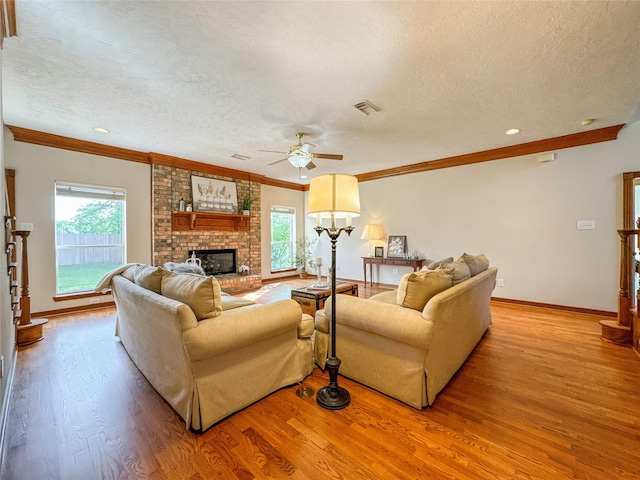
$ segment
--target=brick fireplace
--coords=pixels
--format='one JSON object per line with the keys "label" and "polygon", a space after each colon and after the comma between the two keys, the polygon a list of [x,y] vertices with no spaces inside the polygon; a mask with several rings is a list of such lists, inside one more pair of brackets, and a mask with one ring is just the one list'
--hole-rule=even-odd
{"label": "brick fireplace", "polygon": [[[234,273],[216,276],[225,292],[233,292],[261,287],[261,245],[260,202],[261,186],[258,182],[215,175],[164,165],[152,164],[152,194],[154,231],[153,240],[153,260],[155,265],[161,265],[166,262],[185,262],[192,250],[236,249],[237,266],[248,265],[251,271],[250,275],[244,276]],[[235,182],[238,200],[250,193],[258,199],[251,208],[250,231],[173,231],[171,213],[177,211],[180,200],[184,199],[186,204],[193,203],[191,191],[191,174],[203,177]]]}

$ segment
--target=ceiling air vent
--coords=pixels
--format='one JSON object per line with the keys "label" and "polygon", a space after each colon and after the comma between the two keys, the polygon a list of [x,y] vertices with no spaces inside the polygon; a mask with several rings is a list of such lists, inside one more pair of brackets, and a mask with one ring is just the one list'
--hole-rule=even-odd
{"label": "ceiling air vent", "polygon": [[251,157],[239,154],[232,154],[231,157],[239,160],[246,161],[250,159]]}
{"label": "ceiling air vent", "polygon": [[370,102],[367,100],[363,101],[354,105],[353,106],[364,114],[369,115],[372,113],[379,112],[380,108],[374,105]]}

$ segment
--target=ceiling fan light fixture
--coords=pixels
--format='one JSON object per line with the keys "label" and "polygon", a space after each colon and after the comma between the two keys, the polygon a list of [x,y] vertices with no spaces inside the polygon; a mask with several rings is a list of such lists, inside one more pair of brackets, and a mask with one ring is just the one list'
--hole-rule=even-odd
{"label": "ceiling fan light fixture", "polygon": [[303,153],[301,154],[295,153],[290,155],[288,159],[291,164],[295,167],[300,168],[304,167],[310,162],[312,157],[310,154]]}

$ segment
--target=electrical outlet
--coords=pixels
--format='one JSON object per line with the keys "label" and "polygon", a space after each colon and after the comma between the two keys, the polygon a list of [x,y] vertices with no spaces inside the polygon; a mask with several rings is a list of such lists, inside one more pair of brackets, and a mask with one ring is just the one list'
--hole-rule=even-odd
{"label": "electrical outlet", "polygon": [[34,223],[26,222],[24,222],[19,224],[20,230],[33,232],[34,228]]}
{"label": "electrical outlet", "polygon": [[497,286],[500,287],[504,287],[504,279],[497,279]]}
{"label": "electrical outlet", "polygon": [[89,301],[90,304],[96,304],[100,303],[100,298],[91,298]]}
{"label": "electrical outlet", "polygon": [[398,275],[398,269],[394,268],[393,270],[392,268],[392,274],[397,275]]}
{"label": "electrical outlet", "polygon": [[594,230],[595,228],[595,221],[578,221],[577,224],[577,229],[580,230]]}

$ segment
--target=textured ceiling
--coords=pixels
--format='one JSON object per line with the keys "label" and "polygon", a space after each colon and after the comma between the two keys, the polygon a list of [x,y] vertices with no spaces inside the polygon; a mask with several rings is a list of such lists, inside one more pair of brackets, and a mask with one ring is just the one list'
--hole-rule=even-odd
{"label": "textured ceiling", "polygon": [[[311,175],[333,172],[356,174],[627,123],[640,103],[640,2],[446,2],[348,2],[34,1],[16,0],[18,37],[6,38],[2,54],[3,112],[5,124],[146,152],[156,152],[297,182],[297,170],[287,162],[268,166],[285,155],[258,150],[286,150],[296,142],[295,131],[306,131],[317,152],[344,154],[343,162],[318,159]],[[352,106],[366,98],[382,110],[367,117]],[[105,136],[91,131],[95,125],[112,131]],[[594,125],[581,127],[581,119],[596,118]],[[509,137],[503,133],[514,126],[522,132]],[[252,158],[245,161],[230,158],[236,153]]]}

